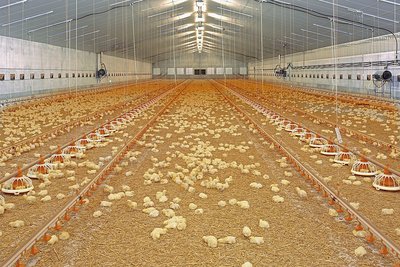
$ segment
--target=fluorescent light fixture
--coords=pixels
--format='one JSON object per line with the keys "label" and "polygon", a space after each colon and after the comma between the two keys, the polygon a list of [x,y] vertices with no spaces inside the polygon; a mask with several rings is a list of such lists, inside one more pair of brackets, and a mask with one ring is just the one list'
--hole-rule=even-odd
{"label": "fluorescent light fixture", "polygon": [[69,19],[67,20],[55,23],[48,25],[38,28],[37,28],[33,30],[29,30],[28,33],[30,33],[35,32],[40,30],[49,28],[55,26],[71,22],[74,19]]}
{"label": "fluorescent light fixture", "polygon": [[222,30],[224,30],[224,28],[219,25],[213,24],[208,24],[209,26],[215,29]]}
{"label": "fluorescent light fixture", "polygon": [[396,20],[389,19],[382,17],[366,13],[363,12],[362,14],[365,16],[367,16],[382,20],[389,21],[387,22],[392,22],[397,24],[400,22],[398,21],[394,21]]}
{"label": "fluorescent light fixture", "polygon": [[20,1],[13,3],[8,4],[0,7],[0,9],[2,9],[13,6],[27,2],[29,0],[24,0]]}
{"label": "fluorescent light fixture", "polygon": [[110,36],[108,35],[104,35],[102,36],[101,36],[94,38],[88,41],[92,41],[106,37]]}
{"label": "fluorescent light fixture", "polygon": [[184,19],[189,17],[193,14],[190,12],[186,12],[188,13],[184,13],[173,18],[174,21],[176,21]]}
{"label": "fluorescent light fixture", "polygon": [[[332,30],[330,27],[323,26],[318,24],[312,24],[315,26],[323,29]],[[336,29],[335,28],[335,32],[343,33],[344,34],[353,35],[353,34],[349,32],[343,31]]]}
{"label": "fluorescent light fixture", "polygon": [[[110,4],[110,7],[113,6],[121,4],[132,1],[130,0],[123,0],[125,1],[121,1],[116,3]],[[130,5],[134,5],[135,4],[144,1],[142,0],[136,0],[138,1],[131,2]]]}
{"label": "fluorescent light fixture", "polygon": [[183,7],[177,7],[179,8],[172,9],[158,13],[157,14],[149,15],[148,18],[152,18],[158,16],[166,14],[173,12],[175,12],[179,10],[183,9]]}
{"label": "fluorescent light fixture", "polygon": [[217,7],[218,9],[228,12],[244,16],[252,18],[254,17],[252,15],[237,11],[229,9],[228,9],[221,7]]}
{"label": "fluorescent light fixture", "polygon": [[196,0],[196,6],[200,8],[201,8],[205,5],[204,4],[203,0]]}
{"label": "fluorescent light fixture", "polygon": [[394,1],[382,0],[378,0],[378,2],[383,2],[384,3],[391,4],[395,5],[400,6],[400,3],[392,2]]}
{"label": "fluorescent light fixture", "polygon": [[301,31],[317,35],[322,36],[329,38],[331,38],[331,36],[323,34],[317,32],[311,31],[304,29],[300,29]]}
{"label": "fluorescent light fixture", "polygon": [[307,36],[294,33],[290,33],[293,35],[308,39],[313,40],[320,42],[325,42],[319,39],[315,38],[314,38]]}
{"label": "fluorescent light fixture", "polygon": [[61,35],[74,31],[86,28],[89,26],[87,25],[77,28],[74,28],[67,31],[60,32],[53,35],[47,36],[50,38],[60,35]]}
{"label": "fluorescent light fixture", "polygon": [[[94,34],[98,32],[100,32],[100,30],[98,30],[88,33],[77,36],[72,37],[70,38],[71,40],[74,39],[82,37],[89,35]],[[70,39],[67,39],[64,41],[68,41]]]}
{"label": "fluorescent light fixture", "polygon": [[50,11],[40,14],[32,16],[22,19],[8,23],[2,25],[3,27],[11,25],[22,22],[36,18],[43,16],[48,15],[52,13],[53,13],[53,11]]}
{"label": "fluorescent light fixture", "polygon": [[[320,2],[336,6],[342,8],[346,9],[351,12],[359,13],[365,16],[367,16],[391,22],[399,24],[398,23],[400,22],[390,19],[378,16],[363,12],[364,11],[359,10],[346,6],[334,3],[324,0],[317,0]],[[381,0],[377,0],[379,1]]]}
{"label": "fluorescent light fixture", "polygon": [[283,38],[298,42],[304,42],[304,40],[301,40],[289,37],[285,36]]}

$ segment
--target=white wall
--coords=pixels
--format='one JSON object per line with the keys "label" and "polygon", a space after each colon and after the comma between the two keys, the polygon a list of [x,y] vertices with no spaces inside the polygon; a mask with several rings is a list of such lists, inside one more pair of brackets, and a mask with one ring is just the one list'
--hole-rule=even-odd
{"label": "white wall", "polygon": [[[41,93],[47,93],[58,90],[69,88],[94,86],[98,84],[95,74],[97,65],[97,55],[94,53],[70,49],[24,40],[0,36],[0,55],[4,55],[0,61],[0,75],[4,75],[4,81],[0,81],[0,99],[10,98]],[[107,67],[108,72],[112,75],[109,80],[113,83],[136,79],[136,74],[139,72],[138,79],[147,79],[151,78],[151,63],[137,62],[137,72],[134,70],[135,61],[104,55],[103,60]],[[10,80],[10,74],[15,74],[15,80]],[[25,80],[20,80],[21,73],[25,76]],[[101,83],[110,82],[103,79]],[[42,74],[44,74],[44,79],[40,79]]]}
{"label": "white wall", "polygon": [[[384,69],[386,64],[396,59],[396,44],[393,36],[390,35],[338,45],[334,50],[332,46],[327,47],[270,59],[265,60],[264,63],[258,62],[249,63],[249,77],[255,79],[261,79],[261,69],[264,68],[264,80],[270,82],[285,83],[296,86],[311,87],[332,90],[337,87],[339,90],[380,96],[400,98],[400,85],[397,79],[397,75],[400,75],[400,66],[388,65],[388,69],[393,73],[392,83],[387,83],[382,89],[375,87],[372,81],[366,78],[371,75],[380,70]],[[288,68],[289,77],[283,79],[275,77],[273,69],[279,64],[283,67],[287,67],[290,62],[294,68]],[[373,66],[355,65],[355,63],[362,63],[367,64],[371,62],[380,63]],[[327,65],[338,63],[338,67],[336,69],[332,66]],[[339,79],[341,74],[344,79]],[[347,79],[350,74],[352,79]],[[346,62],[350,64],[345,67]]]}
{"label": "white wall", "polygon": [[[214,73],[216,73],[216,68],[221,68],[225,65],[225,68],[232,69],[232,74],[236,75],[240,74],[240,68],[247,68],[247,63],[240,61],[234,59],[228,55],[225,55],[224,61],[220,53],[200,53],[196,52],[194,53],[181,54],[176,55],[175,66],[177,68],[210,69],[208,70],[214,69]],[[158,62],[152,65],[154,69],[160,69],[161,75],[168,75],[168,68],[174,68],[174,62],[172,58],[167,60]]]}

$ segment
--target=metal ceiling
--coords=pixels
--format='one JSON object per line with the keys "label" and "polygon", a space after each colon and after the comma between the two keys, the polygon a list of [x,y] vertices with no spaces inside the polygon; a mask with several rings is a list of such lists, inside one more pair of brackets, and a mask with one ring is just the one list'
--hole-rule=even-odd
{"label": "metal ceiling", "polygon": [[[175,56],[181,56],[187,53],[197,53],[195,37],[194,8],[195,0],[28,0],[0,0],[0,35],[24,39],[99,53],[99,52],[122,57],[139,59],[153,63],[171,59]],[[238,60],[246,62],[333,45],[333,34],[338,44],[399,32],[400,0],[247,0],[204,0],[206,7],[206,15],[204,45],[204,53],[220,54],[224,53]],[[393,50],[397,45],[393,42]]]}

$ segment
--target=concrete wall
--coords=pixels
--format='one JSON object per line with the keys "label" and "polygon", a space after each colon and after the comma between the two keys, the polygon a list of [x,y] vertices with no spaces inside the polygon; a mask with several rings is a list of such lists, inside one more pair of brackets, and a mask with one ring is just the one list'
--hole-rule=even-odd
{"label": "concrete wall", "polygon": [[[43,93],[47,93],[59,90],[80,88],[92,86],[96,86],[99,82],[96,78],[95,74],[97,66],[98,56],[94,53],[69,49],[30,41],[0,36],[0,55],[4,55],[0,61],[0,99],[4,99]],[[135,71],[135,61],[104,55],[103,60],[111,76],[107,80],[103,79],[100,83],[114,83],[137,79],[147,79],[151,78],[151,63],[136,62],[138,72]],[[11,80],[11,75],[15,75],[15,80]]]}
{"label": "concrete wall", "polygon": [[[333,90],[337,87],[341,91],[381,96],[392,98],[400,98],[400,85],[397,75],[400,75],[400,67],[396,64],[392,64],[396,57],[396,44],[393,35],[389,35],[338,45],[335,49],[331,46],[314,50],[269,59],[265,60],[263,65],[261,62],[254,62],[249,64],[249,77],[253,79],[261,79],[262,68],[264,68],[264,80],[268,82],[279,83],[283,83],[295,86],[310,87],[328,90]],[[385,67],[392,72],[393,76],[392,81],[386,84],[381,88],[376,87],[371,79],[371,75],[378,71],[382,71]],[[287,67],[290,62],[293,67],[288,67],[288,77],[284,78],[275,76],[274,69],[278,64],[282,67]],[[336,69],[333,64],[337,64]]]}
{"label": "concrete wall", "polygon": [[[230,69],[226,73],[229,75],[240,75],[240,70],[242,67],[242,72],[245,70],[247,74],[247,63],[240,61],[234,59],[227,54],[223,60],[221,53],[200,53],[196,52],[192,53],[179,54],[176,56],[175,64],[176,68],[185,69],[185,75],[177,75],[180,76],[186,76],[186,68],[197,69],[207,69],[207,75],[214,70],[214,74],[210,76],[217,76],[217,68],[223,68],[224,65],[226,69]],[[153,70],[159,71],[161,76],[174,76],[173,74],[174,62],[172,58],[167,60],[163,61],[153,64]],[[168,75],[168,69],[170,70]]]}

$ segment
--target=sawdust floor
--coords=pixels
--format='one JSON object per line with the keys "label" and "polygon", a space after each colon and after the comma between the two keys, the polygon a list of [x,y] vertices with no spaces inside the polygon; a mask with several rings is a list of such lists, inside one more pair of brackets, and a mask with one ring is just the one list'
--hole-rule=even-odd
{"label": "sawdust floor", "polygon": [[[44,252],[31,259],[31,264],[36,263],[36,266],[232,266],[240,266],[248,260],[256,266],[391,266],[391,258],[384,258],[367,247],[368,254],[362,258],[355,258],[354,251],[358,246],[369,247],[365,242],[354,237],[351,232],[353,227],[337,221],[328,215],[327,208],[318,195],[311,192],[309,186],[289,167],[282,169],[276,161],[280,156],[260,140],[258,134],[250,132],[244,122],[239,117],[206,82],[195,81],[170,110],[169,115],[162,116],[157,125],[165,126],[170,129],[159,129],[151,128],[151,133],[165,137],[163,143],[157,145],[158,152],[153,152],[147,147],[139,146],[134,149],[142,152],[136,163],[131,163],[121,173],[109,178],[106,183],[113,186],[118,193],[122,185],[129,185],[135,192],[135,196],[128,199],[138,202],[138,208],[133,210],[127,206],[125,198],[113,202],[112,208],[100,208],[100,201],[107,200],[107,194],[99,189],[90,200],[89,204],[80,211],[76,220],[71,220],[63,229],[71,234],[71,238],[43,248]],[[245,174],[234,168],[221,169],[215,174],[204,173],[204,178],[213,177],[225,178],[232,176],[233,182],[228,189],[222,192],[200,186],[200,181],[195,182],[196,193],[190,193],[169,179],[167,184],[154,183],[148,186],[143,185],[143,175],[150,168],[154,167],[151,156],[156,157],[161,161],[179,151],[184,154],[193,153],[190,149],[201,141],[207,142],[216,147],[220,147],[220,143],[239,145],[243,142],[250,147],[244,154],[236,150],[226,151],[215,150],[210,158],[219,158],[228,162],[236,161],[243,164],[261,163],[256,169],[263,175]],[[171,199],[178,197],[182,199],[176,215],[187,218],[187,227],[184,231],[170,230],[158,240],[154,241],[149,235],[155,227],[163,227],[163,221],[168,218],[161,214],[156,218],[151,218],[141,211],[144,196],[150,196],[158,210],[167,208]],[[206,235],[213,235],[219,238],[229,235],[236,236],[237,243],[229,245],[219,244],[217,248],[209,248],[201,238]],[[234,137],[231,133],[220,132],[221,138],[213,138],[213,133],[206,136],[199,134],[222,126],[241,125],[233,132],[242,134]],[[218,201],[223,200],[227,201],[233,198],[250,201],[250,209],[242,209],[236,205],[222,208],[217,205]],[[242,228],[246,225],[251,228],[254,236],[264,236],[265,243],[261,245],[250,244],[248,239],[242,235]],[[180,157],[173,157],[170,166],[159,169],[165,176],[168,171],[176,171],[175,163],[185,167],[185,163]],[[187,123],[186,132],[176,133],[174,114]],[[155,198],[156,192],[167,190],[168,203],[159,203]],[[191,202],[204,209],[204,214],[197,215],[187,207]],[[295,190],[296,185],[305,189],[309,195],[307,199],[300,199]],[[257,226],[260,219],[267,220],[271,226],[267,231]],[[197,105],[197,115],[185,115],[191,105]],[[284,203],[276,203],[271,200],[273,195],[279,195],[285,198]],[[280,192],[276,194],[270,190],[270,184],[279,184]],[[264,184],[262,189],[254,189],[248,185],[253,182]],[[93,219],[92,214],[97,210],[103,210],[104,216]],[[286,179],[292,182],[288,186],[280,185],[280,179]],[[193,126],[203,122],[207,129],[200,130]],[[284,171],[293,171],[294,177],[284,177]],[[208,199],[202,199],[197,195],[201,192],[207,193]],[[134,171],[133,176],[127,177],[123,174],[129,170]],[[172,134],[172,138],[165,138],[168,132]],[[264,174],[269,175],[270,179],[263,179]],[[174,142],[176,148],[169,148]],[[208,120],[203,114],[209,114]],[[248,157],[253,155],[254,159]]]}

